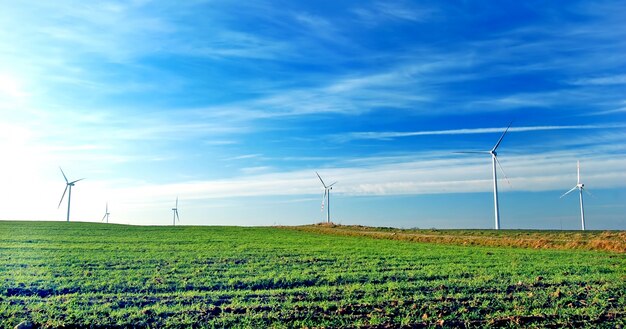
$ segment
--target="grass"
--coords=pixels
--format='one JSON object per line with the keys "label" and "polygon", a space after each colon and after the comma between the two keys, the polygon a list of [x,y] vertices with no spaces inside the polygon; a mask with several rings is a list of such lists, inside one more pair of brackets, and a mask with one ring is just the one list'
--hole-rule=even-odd
{"label": "grass", "polygon": [[144,227],[83,223],[45,222],[0,222],[0,328],[10,328],[27,319],[39,327],[279,327],[362,327],[366,328],[429,327],[532,327],[561,326],[613,328],[626,323],[626,257],[620,252],[577,250],[555,250],[453,245],[325,234],[276,228],[208,227]]}

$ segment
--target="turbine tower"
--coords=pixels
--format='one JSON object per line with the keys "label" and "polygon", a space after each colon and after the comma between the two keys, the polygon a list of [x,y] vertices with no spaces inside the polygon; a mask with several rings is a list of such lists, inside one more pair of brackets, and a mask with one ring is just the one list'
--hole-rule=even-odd
{"label": "turbine tower", "polygon": [[105,213],[101,221],[104,221],[106,218],[106,223],[109,223],[109,216],[110,214],[108,210],[108,203],[107,201],[105,209]]}
{"label": "turbine tower", "polygon": [[322,179],[320,175],[316,172],[316,174],[319,179],[324,187],[324,193],[321,206],[321,210],[323,211],[325,202],[326,201],[327,214],[326,218],[326,222],[330,224],[330,190],[332,190],[332,186],[336,184],[338,182],[335,182],[327,186]]}
{"label": "turbine tower", "polygon": [[178,198],[177,196],[175,206],[176,207],[172,208],[173,214],[173,225],[174,227],[177,219],[179,223],[180,221],[178,211]]}
{"label": "turbine tower", "polygon": [[494,205],[495,225],[495,229],[498,230],[500,229],[500,223],[499,208],[498,195],[497,176],[496,163],[500,168],[505,178],[508,183],[508,179],[497,157],[497,153],[496,151],[510,127],[512,123],[512,121],[505,130],[497,142],[491,150],[487,151],[471,151],[455,152],[458,153],[471,153],[490,154],[492,159],[493,184],[494,198]]}
{"label": "turbine tower", "polygon": [[79,181],[83,180],[84,178],[79,179],[74,181],[68,181],[68,180],[61,167],[60,169],[64,178],[66,182],[66,187],[64,191],[61,199],[59,203],[58,208],[60,208],[60,206],[68,189],[69,189],[68,197],[67,214],[67,222],[71,221],[70,220],[70,213],[71,197],[72,187]]}
{"label": "turbine tower", "polygon": [[580,178],[580,164],[578,160],[577,162],[577,184],[571,189],[562,195],[561,196],[560,198],[562,198],[566,195],[577,189],[579,190],[580,207],[581,217],[582,230],[584,231],[585,229],[585,219],[584,215],[583,196],[583,190],[590,195],[592,194],[586,190],[583,183],[581,183]]}

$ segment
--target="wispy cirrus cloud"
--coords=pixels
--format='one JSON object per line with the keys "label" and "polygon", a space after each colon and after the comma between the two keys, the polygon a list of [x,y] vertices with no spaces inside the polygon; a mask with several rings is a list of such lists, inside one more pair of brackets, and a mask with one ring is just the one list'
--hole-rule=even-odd
{"label": "wispy cirrus cloud", "polygon": [[597,115],[605,115],[622,113],[626,112],[626,107],[620,107],[622,108],[618,108],[609,110],[593,112],[586,114],[590,116]]}
{"label": "wispy cirrus cloud", "polygon": [[[152,7],[144,4],[127,2],[93,3],[76,4],[69,1],[62,1],[54,4],[31,2],[22,5],[3,8],[3,20],[20,25],[27,30],[20,34],[25,39],[19,40],[13,40],[19,48],[27,43],[31,44],[29,48],[35,47],[40,50],[48,50],[47,55],[59,62],[65,57],[72,61],[82,54],[88,53],[92,56],[101,56],[108,60],[125,62],[133,58],[157,51],[162,50],[158,40],[166,38],[177,31],[176,27],[163,16],[156,15]],[[36,16],[39,24],[22,24],[29,21]],[[100,33],[98,37],[92,37],[98,31],[107,31],[107,33]],[[26,56],[39,56],[40,51]],[[49,61],[37,61],[37,63],[53,63]],[[7,35],[2,37],[11,37]]]}
{"label": "wispy cirrus cloud", "polygon": [[258,158],[262,156],[261,154],[246,154],[242,155],[232,157],[226,158],[225,157],[224,161],[243,160],[248,159]]}
{"label": "wispy cirrus cloud", "polygon": [[568,83],[575,85],[617,85],[626,84],[626,74],[621,74],[619,75],[614,75],[598,77],[588,78],[576,79]]}
{"label": "wispy cirrus cloud", "polygon": [[[443,73],[461,65],[454,56],[444,59],[437,57],[431,61],[422,61],[403,63],[378,71],[355,74],[315,78],[311,86],[296,88],[286,88],[282,86],[264,90],[262,94],[252,99],[222,105],[199,108],[195,110],[207,117],[217,117],[224,120],[238,120],[243,121],[289,117],[308,116],[322,114],[359,115],[382,109],[390,108],[411,111],[420,111],[420,105],[434,102],[440,97],[439,91],[429,86],[441,83],[444,79],[460,81],[467,77],[453,77],[454,73]],[[443,112],[448,110],[439,108]],[[449,111],[458,111],[456,108]]]}
{"label": "wispy cirrus cloud", "polygon": [[284,59],[291,56],[293,52],[293,47],[284,41],[267,39],[261,36],[243,32],[224,30],[213,31],[211,38],[191,41],[187,44],[183,43],[175,44],[168,52],[180,55],[217,59],[231,59],[235,58],[253,60],[271,60]]}
{"label": "wispy cirrus cloud", "polygon": [[[503,132],[507,127],[500,127],[498,128],[478,128],[458,129],[423,131],[401,132],[355,132],[339,135],[332,136],[331,139],[341,142],[346,142],[354,140],[365,140],[369,139],[378,140],[392,140],[397,138],[417,136],[448,135],[484,134],[489,133]],[[515,127],[509,128],[509,132],[549,131],[552,130],[572,130],[595,129],[607,129],[626,128],[626,125],[620,124],[603,124],[601,125],[573,125],[551,126],[537,126]]]}
{"label": "wispy cirrus cloud", "polygon": [[240,169],[241,173],[245,175],[259,174],[262,173],[266,172],[270,172],[276,169],[270,166],[255,166],[253,167],[245,167]]}
{"label": "wispy cirrus cloud", "polygon": [[425,6],[419,6],[411,2],[374,2],[376,3],[361,6],[351,10],[359,19],[368,24],[379,24],[389,20],[396,21],[418,22],[430,19],[434,15],[439,11],[433,7]]}

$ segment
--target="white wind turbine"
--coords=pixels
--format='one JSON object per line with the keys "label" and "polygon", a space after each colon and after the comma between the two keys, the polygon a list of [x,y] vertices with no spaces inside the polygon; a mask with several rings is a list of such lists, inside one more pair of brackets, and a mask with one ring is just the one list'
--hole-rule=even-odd
{"label": "white wind turbine", "polygon": [[60,208],[60,206],[66,193],[69,189],[68,199],[67,212],[67,222],[71,221],[70,220],[70,211],[71,197],[72,187],[79,181],[83,180],[84,178],[79,179],[74,181],[68,181],[68,180],[61,167],[60,169],[64,178],[66,182],[66,187],[64,191],[61,199],[59,203],[58,208]]}
{"label": "white wind turbine", "polygon": [[322,201],[322,206],[321,210],[323,211],[325,200],[326,202],[327,213],[326,222],[330,224],[330,190],[332,190],[332,186],[336,184],[337,183],[336,181],[333,183],[327,186],[322,179],[318,173],[316,171],[316,174],[324,187],[324,193]]}
{"label": "white wind turbine", "polygon": [[105,213],[101,221],[104,221],[106,218],[106,223],[109,223],[109,216],[110,214],[108,210],[108,203],[107,201],[105,209]]}
{"label": "white wind turbine", "polygon": [[176,203],[174,208],[172,208],[173,214],[173,225],[174,227],[177,219],[179,223],[180,221],[180,220],[178,212],[178,196],[176,199]]}
{"label": "white wind turbine", "polygon": [[496,231],[500,229],[500,222],[499,209],[498,196],[497,177],[496,162],[501,170],[508,183],[508,179],[497,157],[497,153],[496,151],[510,127],[512,123],[512,121],[508,126],[503,133],[500,138],[492,149],[488,151],[471,151],[455,152],[458,153],[471,153],[490,154],[492,159],[493,182],[494,198],[495,227]]}
{"label": "white wind turbine", "polygon": [[562,195],[561,196],[560,198],[562,198],[566,195],[577,189],[579,189],[580,208],[581,215],[582,229],[584,232],[585,228],[584,208],[583,203],[583,190],[590,195],[592,194],[586,190],[583,183],[581,183],[580,178],[580,164],[578,160],[577,162],[577,184],[571,189]]}

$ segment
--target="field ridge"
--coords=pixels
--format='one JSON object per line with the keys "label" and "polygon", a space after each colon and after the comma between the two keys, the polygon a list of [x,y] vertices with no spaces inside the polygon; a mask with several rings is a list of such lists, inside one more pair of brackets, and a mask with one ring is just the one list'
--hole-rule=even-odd
{"label": "field ridge", "polygon": [[404,229],[385,227],[373,227],[357,225],[344,225],[321,223],[320,224],[299,226],[281,226],[283,228],[301,231],[344,236],[359,236],[380,239],[459,245],[498,247],[512,247],[540,249],[607,251],[611,252],[626,253],[626,231],[553,231],[531,230],[482,230],[444,229]]}

